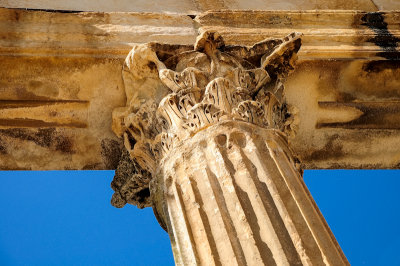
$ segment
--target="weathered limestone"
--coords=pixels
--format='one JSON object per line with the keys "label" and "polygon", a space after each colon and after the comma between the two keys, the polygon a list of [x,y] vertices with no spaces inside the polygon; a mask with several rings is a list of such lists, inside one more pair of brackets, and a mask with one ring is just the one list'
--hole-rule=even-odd
{"label": "weathered limestone", "polygon": [[171,237],[176,265],[347,265],[347,261],[305,186],[284,137],[278,130],[266,129],[247,123],[238,121],[226,121],[207,128],[172,150],[162,162],[163,166],[159,174],[164,176],[165,203],[168,219],[168,231]]}
{"label": "weathered limestone", "polygon": [[305,169],[337,168],[370,168],[368,169],[399,167],[400,158],[398,145],[400,138],[396,137],[399,127],[400,94],[398,89],[400,85],[400,63],[399,42],[400,18],[398,12],[369,13],[346,11],[337,12],[317,11],[293,12],[281,11],[277,12],[213,11],[200,15],[195,19],[202,25],[201,30],[218,30],[229,45],[241,44],[249,45],[262,40],[267,36],[276,36],[288,34],[292,29],[303,33],[303,43],[295,73],[289,76],[285,85],[287,103],[297,108],[299,120],[297,134],[289,139],[291,147]]}
{"label": "weathered limestone", "polygon": [[121,153],[121,142],[111,130],[112,110],[125,104],[126,99],[123,81],[121,75],[124,59],[135,42],[140,43],[154,41],[165,42],[171,39],[171,35],[179,43],[193,43],[195,39],[195,32],[192,19],[186,16],[172,15],[139,14],[57,13],[0,9],[0,170],[79,170],[116,169]]}
{"label": "weathered limestone", "polygon": [[267,1],[255,0],[250,2],[243,0],[221,0],[215,1],[193,0],[184,0],[179,2],[172,0],[159,0],[150,2],[142,0],[138,0],[133,4],[128,0],[121,0],[115,1],[111,4],[105,0],[89,0],[85,1],[71,0],[67,2],[59,0],[38,0],[34,1],[24,0],[0,0],[0,7],[19,8],[44,9],[63,10],[90,11],[113,12],[117,11],[130,12],[162,12],[173,13],[194,14],[210,10],[284,10],[327,10],[331,9],[342,10],[362,10],[367,11],[390,10],[394,10],[400,6],[395,0],[321,0],[317,1],[313,0],[289,0],[285,1],[273,0]]}
{"label": "weathered limestone", "polygon": [[299,121],[296,135],[289,138],[291,147],[305,169],[348,168],[398,168],[400,164],[400,133],[398,126],[400,71],[398,39],[400,39],[399,12],[394,11],[370,13],[362,11],[216,11],[199,14],[195,19],[184,14],[134,13],[101,13],[87,12],[69,13],[0,9],[0,146],[0,169],[48,170],[79,169],[115,169],[121,152],[120,148],[116,148],[121,141],[115,136],[109,126],[112,120],[111,113],[116,107],[126,105],[125,86],[121,76],[122,62],[134,45],[153,41],[173,44],[188,45],[194,42],[199,31],[211,30],[220,32],[227,44],[249,45],[271,36],[277,38],[289,34],[292,30],[304,33],[296,71],[286,81],[286,96],[288,104],[297,108]]}
{"label": "weathered limestone", "polygon": [[[342,265],[349,264],[303,183],[298,162],[292,155],[287,142],[287,136],[295,134],[298,121],[296,109],[288,105],[285,100],[283,82],[292,70],[301,44],[300,33],[292,33],[282,39],[273,38],[267,39],[252,46],[226,46],[221,36],[214,32],[205,32],[197,38],[195,47],[152,43],[135,47],[126,59],[123,74],[127,96],[127,107],[116,109],[113,114],[113,131],[122,137],[130,158],[126,157],[121,161],[112,185],[114,192],[112,204],[120,208],[127,202],[142,207],[152,205],[161,224],[169,233],[177,265]],[[123,172],[128,163],[132,166],[127,175]]]}
{"label": "weathered limestone", "polygon": [[[348,264],[345,258],[301,180],[301,168],[396,168],[400,166],[399,134],[400,35],[399,12],[366,12],[398,6],[390,1],[364,1],[268,1],[272,9],[291,9],[295,11],[212,11],[198,14],[209,9],[263,9],[266,2],[186,1],[177,6],[166,0],[160,5],[136,4],[132,10],[142,12],[148,8],[161,13],[130,13],[40,12],[0,9],[0,169],[114,169],[118,166],[112,186],[115,191],[112,202],[117,208],[129,203],[142,207],[153,206],[160,223],[170,234],[177,263],[186,264],[296,264]],[[297,72],[286,79],[286,75],[292,68],[300,43],[300,35],[291,31],[299,31],[305,34]],[[298,11],[306,9],[355,8],[365,11]],[[25,1],[0,1],[0,5],[25,5]],[[191,44],[197,36],[197,32],[203,33],[193,48]],[[123,57],[134,46],[123,67]],[[117,138],[110,129],[111,121],[115,132],[121,139]],[[45,2],[39,1],[32,6],[37,8]],[[120,158],[122,140],[125,147]],[[82,3],[74,2],[76,10]],[[167,11],[162,4],[171,7]]]}

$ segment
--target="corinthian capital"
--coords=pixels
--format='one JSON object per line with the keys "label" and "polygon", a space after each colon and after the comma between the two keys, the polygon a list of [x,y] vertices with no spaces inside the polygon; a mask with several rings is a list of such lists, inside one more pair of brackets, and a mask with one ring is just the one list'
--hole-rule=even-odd
{"label": "corinthian capital", "polygon": [[[217,32],[205,32],[198,37],[194,46],[186,46],[151,43],[136,46],[130,53],[125,62],[123,73],[127,98],[127,106],[115,110],[113,114],[113,131],[123,139],[127,152],[125,158],[121,163],[124,167],[118,169],[112,186],[115,191],[113,198],[113,205],[121,207],[127,202],[143,207],[151,205],[149,183],[163,158],[183,141],[190,138],[198,132],[216,123],[239,120],[267,128],[273,128],[289,135],[293,132],[292,114],[285,101],[283,83],[285,78],[294,68],[297,53],[301,45],[300,34],[295,32],[281,39],[269,38],[250,47],[225,45],[223,38]],[[130,170],[126,170],[126,164],[131,165]]]}

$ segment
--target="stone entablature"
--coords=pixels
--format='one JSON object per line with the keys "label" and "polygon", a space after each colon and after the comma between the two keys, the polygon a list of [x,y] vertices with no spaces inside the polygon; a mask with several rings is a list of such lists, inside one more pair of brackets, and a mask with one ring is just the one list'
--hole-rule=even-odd
{"label": "stone entablature", "polygon": [[[223,36],[226,45],[252,45],[269,37],[280,38],[294,31],[303,32],[302,47],[298,54],[299,58],[296,72],[289,76],[285,84],[287,104],[296,108],[298,123],[297,133],[294,138],[290,138],[291,147],[305,169],[399,168],[400,156],[397,143],[400,139],[400,97],[398,89],[400,85],[399,37],[399,11],[374,12],[345,10],[283,11],[276,10],[264,11],[236,10],[210,11],[196,15],[155,13],[108,13],[88,12],[66,13],[0,8],[0,56],[3,67],[0,71],[0,168],[4,170],[39,170],[116,169],[121,151],[118,144],[123,144],[106,125],[110,125],[112,109],[126,105],[125,87],[121,74],[124,59],[134,45],[151,42],[177,44],[183,49],[192,50],[198,31],[216,31]],[[152,93],[158,103],[165,94],[166,87],[160,82],[157,71],[154,81],[160,90],[144,89],[140,92]],[[33,152],[21,152],[21,147]]]}

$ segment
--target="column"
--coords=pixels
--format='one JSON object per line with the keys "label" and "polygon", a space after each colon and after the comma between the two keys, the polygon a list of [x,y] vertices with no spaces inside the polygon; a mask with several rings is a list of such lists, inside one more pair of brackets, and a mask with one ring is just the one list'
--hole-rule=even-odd
{"label": "column", "polygon": [[[194,46],[181,46],[162,44],[147,44],[135,47],[127,58],[123,72],[127,94],[127,107],[115,111],[113,130],[124,139],[125,146],[136,170],[125,186],[116,187],[119,191],[114,198],[115,204],[124,205],[123,196],[130,195],[128,200],[137,199],[138,205],[151,202],[160,223],[169,232],[176,265],[349,265],[345,257],[307,189],[288,144],[288,138],[296,133],[296,114],[285,101],[283,84],[286,77],[294,68],[294,63],[301,45],[301,34],[295,32],[281,39],[271,38],[250,47],[225,45],[223,38],[217,32],[204,32],[198,38]],[[146,194],[150,194],[150,201],[140,199]]]}

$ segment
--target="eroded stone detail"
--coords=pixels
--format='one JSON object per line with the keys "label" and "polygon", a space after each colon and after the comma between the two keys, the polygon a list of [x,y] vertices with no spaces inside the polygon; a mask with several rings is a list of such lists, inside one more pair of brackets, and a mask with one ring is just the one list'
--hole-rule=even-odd
{"label": "eroded stone detail", "polygon": [[129,153],[127,151],[123,151],[122,155],[113,180],[111,184],[112,188],[115,192],[112,197],[111,202],[113,206],[118,207],[122,207],[127,203],[135,205],[140,208],[151,206],[150,197],[150,192],[148,186],[151,179],[151,174],[145,170],[140,168],[130,157]]}
{"label": "eroded stone detail", "polygon": [[226,46],[221,36],[214,32],[204,32],[193,47],[186,47],[151,44],[135,47],[127,59],[123,74],[127,91],[127,107],[115,110],[113,129],[123,139],[127,151],[121,161],[112,185],[115,192],[112,203],[119,208],[128,202],[143,207],[153,205],[154,212],[161,226],[169,232],[176,265],[348,265],[347,261],[318,211],[303,182],[287,140],[288,135],[294,133],[297,120],[294,109],[286,104],[283,83],[289,72],[293,70],[301,34],[293,33],[282,39],[268,39],[251,47]]}
{"label": "eroded stone detail", "polygon": [[168,231],[171,237],[176,265],[335,265],[349,265],[312,199],[303,181],[284,135],[280,130],[261,127],[252,123],[230,120],[214,124],[204,129],[182,142],[161,160],[156,180],[164,179],[163,189],[165,209]]}
{"label": "eroded stone detail", "polygon": [[[205,32],[198,37],[194,47],[151,43],[135,47],[127,57],[123,73],[127,95],[127,107],[115,110],[113,116],[113,131],[124,139],[125,146],[131,158],[139,168],[154,175],[159,161],[178,143],[215,123],[231,120],[245,121],[262,127],[278,129],[287,133],[293,132],[293,118],[286,105],[283,92],[283,82],[288,73],[293,70],[298,51],[301,44],[300,33],[293,33],[281,39],[267,39],[250,47],[242,46],[226,46],[221,36],[214,32]],[[143,186],[149,186],[146,181]]]}

